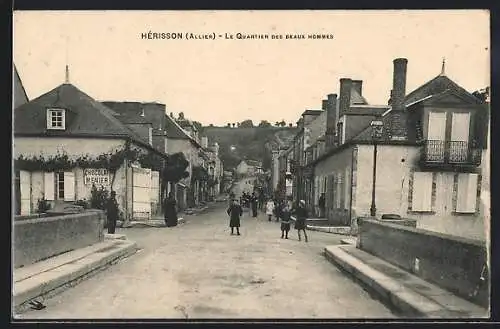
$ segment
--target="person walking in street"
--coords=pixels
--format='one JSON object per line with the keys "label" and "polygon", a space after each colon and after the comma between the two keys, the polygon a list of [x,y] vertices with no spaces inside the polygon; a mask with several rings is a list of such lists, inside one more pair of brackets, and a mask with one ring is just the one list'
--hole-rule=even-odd
{"label": "person walking in street", "polygon": [[324,218],[325,216],[325,193],[323,192],[320,197],[318,203],[319,208],[320,212],[320,218]]}
{"label": "person walking in street", "polygon": [[281,213],[281,238],[284,239],[282,238],[288,239],[288,235],[290,228],[291,219],[291,215],[290,208],[286,205],[285,205],[282,212]]}
{"label": "person walking in street", "polygon": [[116,193],[115,191],[111,191],[109,199],[107,201],[106,206],[107,224],[108,234],[115,234],[116,225],[118,218],[119,213],[118,204],[116,198]]}
{"label": "person walking in street", "polygon": [[266,205],[266,214],[268,217],[268,221],[270,222],[272,221],[272,217],[274,213],[274,206],[275,208],[274,201],[271,199],[269,199]]}
{"label": "person walking in street", "polygon": [[294,211],[295,215],[296,215],[295,228],[298,232],[298,238],[300,242],[301,240],[301,231],[303,231],[305,238],[305,242],[308,242],[308,239],[306,231],[306,227],[307,211],[305,207],[305,201],[300,199],[298,208]]}
{"label": "person walking in street", "polygon": [[250,198],[250,202],[252,211],[252,217],[257,217],[257,198],[255,194],[255,192],[253,192]]}
{"label": "person walking in street", "polygon": [[240,226],[240,218],[243,214],[243,210],[239,203],[237,199],[234,199],[232,204],[231,204],[227,210],[227,213],[230,217],[230,221],[231,235],[235,234],[234,233],[234,228],[236,228],[237,234],[237,235],[241,235],[239,230]]}
{"label": "person walking in street", "polygon": [[173,227],[177,225],[178,223],[177,213],[176,206],[176,201],[174,197],[172,192],[169,192],[168,196],[165,200],[164,207],[164,215],[165,223],[167,227]]}

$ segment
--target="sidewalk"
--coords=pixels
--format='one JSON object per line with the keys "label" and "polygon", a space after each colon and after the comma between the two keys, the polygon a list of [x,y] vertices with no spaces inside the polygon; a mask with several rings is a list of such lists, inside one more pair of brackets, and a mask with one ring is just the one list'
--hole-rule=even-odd
{"label": "sidewalk", "polygon": [[35,300],[40,301],[61,292],[66,289],[77,284],[88,277],[113,264],[120,259],[132,255],[138,250],[135,242],[126,240],[124,236],[120,235],[107,235],[104,241],[87,247],[68,252],[22,268],[15,269],[13,275],[13,306],[16,313],[19,313],[29,307],[28,302]]}
{"label": "sidewalk", "polygon": [[488,311],[441,288],[403,270],[379,258],[361,250],[350,244],[346,245],[327,246],[324,253],[326,258],[361,282],[364,287],[376,295],[385,303],[396,311],[400,312],[403,316],[415,318],[485,318],[489,316]]}
{"label": "sidewalk", "polygon": [[[336,234],[345,235],[351,236],[351,227],[349,226],[319,226],[313,225],[307,224],[309,225],[306,225],[307,230]],[[325,219],[323,218],[309,218],[305,221],[310,223],[316,221],[325,221]],[[292,221],[295,222],[296,218],[293,216],[291,216]]]}
{"label": "sidewalk", "polygon": [[[163,215],[154,215],[151,219],[140,221],[142,220],[133,221],[129,222],[125,228],[138,227],[165,227],[165,221]],[[210,208],[211,202],[209,204],[201,207],[193,208],[188,208],[178,213],[178,215],[195,216],[202,213]],[[183,217],[178,217],[178,225],[185,224],[187,220]],[[117,227],[122,227],[124,221],[117,221]]]}

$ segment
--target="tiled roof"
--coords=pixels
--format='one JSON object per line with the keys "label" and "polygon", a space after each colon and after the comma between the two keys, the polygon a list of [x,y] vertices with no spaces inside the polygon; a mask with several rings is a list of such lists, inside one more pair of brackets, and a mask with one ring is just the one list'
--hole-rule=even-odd
{"label": "tiled roof", "polygon": [[21,80],[16,67],[17,66],[13,65],[14,72],[13,73],[13,100],[14,102],[13,107],[14,109],[28,102],[29,100]]}
{"label": "tiled roof", "polygon": [[416,102],[425,98],[429,96],[438,94],[443,92],[447,90],[454,90],[460,93],[464,93],[469,94],[465,89],[461,87],[445,75],[439,75],[425,83],[410,93],[405,97],[405,105]]}
{"label": "tiled roof", "polygon": [[[92,98],[71,84],[63,84],[21,106],[14,113],[14,132],[17,134],[36,134],[57,136],[72,135],[109,136],[129,136],[136,140],[140,140],[139,136],[122,124],[116,117],[118,114]],[[46,130],[46,112],[48,108],[63,108],[68,111],[67,115],[66,130]]]}
{"label": "tiled roof", "polygon": [[167,138],[184,139],[192,139],[186,131],[177,123],[175,119],[167,115],[167,118],[165,122],[165,126],[166,134]]}
{"label": "tiled roof", "polygon": [[351,90],[351,94],[350,103],[352,107],[352,105],[361,104],[368,104],[368,103],[365,98],[361,95],[353,88]]}

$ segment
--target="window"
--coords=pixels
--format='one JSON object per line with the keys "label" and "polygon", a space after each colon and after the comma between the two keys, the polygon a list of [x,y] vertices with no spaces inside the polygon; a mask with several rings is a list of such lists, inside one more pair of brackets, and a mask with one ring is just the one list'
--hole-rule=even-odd
{"label": "window", "polygon": [[351,182],[350,177],[350,169],[348,166],[345,170],[345,177],[344,188],[345,192],[344,203],[344,209],[346,209],[346,211],[349,207],[350,201],[350,195],[349,190]]}
{"label": "window", "polygon": [[338,125],[338,137],[339,145],[343,144],[344,142],[345,137],[343,125],[343,122],[339,122]]}
{"label": "window", "polygon": [[338,172],[340,173],[337,173],[336,186],[336,208],[339,209],[343,206],[342,203],[342,188],[343,180],[342,173]]}
{"label": "window", "polygon": [[456,204],[456,212],[463,213],[476,213],[477,192],[478,178],[478,174],[458,174],[458,182]]}
{"label": "window", "polygon": [[56,200],[75,201],[75,177],[73,172],[59,172],[55,173],[52,172],[44,174],[44,195],[46,200]]}
{"label": "window", "polygon": [[432,211],[432,184],[433,174],[430,172],[414,172],[413,175],[412,205],[412,211],[423,212]]}
{"label": "window", "polygon": [[51,129],[64,130],[65,128],[65,110],[63,109],[48,109],[47,112],[47,129]]}

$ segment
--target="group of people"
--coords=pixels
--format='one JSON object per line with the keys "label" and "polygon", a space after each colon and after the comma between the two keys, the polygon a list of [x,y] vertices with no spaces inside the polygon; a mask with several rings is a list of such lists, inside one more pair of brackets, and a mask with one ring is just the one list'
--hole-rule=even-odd
{"label": "group of people", "polygon": [[[291,218],[294,214],[296,218],[294,228],[297,229],[299,242],[302,240],[301,233],[302,231],[306,242],[308,242],[308,237],[306,231],[306,226],[307,212],[304,200],[300,200],[297,208],[292,206],[291,201],[284,201],[280,202],[277,200],[269,199],[265,206],[267,217],[271,223],[273,215],[281,224],[281,238],[288,239],[288,235],[291,227]],[[241,200],[245,200],[243,196],[238,200],[231,192],[231,203],[227,209],[227,213],[230,218],[231,235],[233,235],[236,228],[236,235],[240,235],[240,219],[243,213],[243,209]],[[257,217],[257,199],[254,193],[251,194],[249,204],[252,209],[252,217]]]}

